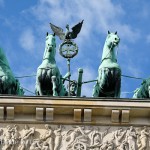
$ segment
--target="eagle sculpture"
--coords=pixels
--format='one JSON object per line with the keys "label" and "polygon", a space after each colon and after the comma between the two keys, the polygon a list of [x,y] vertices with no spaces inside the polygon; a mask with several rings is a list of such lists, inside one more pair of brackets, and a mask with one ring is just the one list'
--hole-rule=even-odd
{"label": "eagle sculpture", "polygon": [[80,31],[84,20],[83,20],[77,24],[76,25],[72,27],[72,31],[69,30],[69,26],[67,23],[66,28],[67,29],[66,33],[64,32],[62,28],[58,27],[51,23],[50,22],[50,26],[52,30],[54,33],[54,35],[57,35],[60,39],[61,40],[66,40],[75,39]]}

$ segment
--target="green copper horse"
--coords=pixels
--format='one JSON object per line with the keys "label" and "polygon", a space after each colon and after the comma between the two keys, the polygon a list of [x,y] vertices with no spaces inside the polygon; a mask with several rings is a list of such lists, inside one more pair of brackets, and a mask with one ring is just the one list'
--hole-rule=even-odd
{"label": "green copper horse", "polygon": [[120,39],[116,32],[114,33],[110,33],[108,30],[108,34],[104,45],[102,57],[101,63],[98,70],[98,77],[96,85],[94,86],[93,93],[93,97],[120,97],[121,79],[121,71],[120,67],[117,62],[117,57],[116,48],[118,45],[120,41]]}
{"label": "green copper horse", "polygon": [[15,78],[12,72],[7,59],[1,47],[0,49],[0,94],[4,94],[19,95],[23,95],[23,93],[24,93],[20,87],[20,84],[18,80],[16,79]]}
{"label": "green copper horse", "polygon": [[44,52],[42,64],[38,67],[37,71],[36,82],[36,91],[35,89],[36,95],[40,95],[40,96],[44,95],[55,96],[62,96],[66,95],[66,91],[64,86],[62,82],[62,77],[58,68],[56,64],[55,57],[56,51],[56,47],[55,36],[47,33],[45,45],[45,50]]}
{"label": "green copper horse", "polygon": [[150,98],[150,78],[143,80],[143,82],[142,82],[140,87],[135,90],[134,93],[133,98]]}

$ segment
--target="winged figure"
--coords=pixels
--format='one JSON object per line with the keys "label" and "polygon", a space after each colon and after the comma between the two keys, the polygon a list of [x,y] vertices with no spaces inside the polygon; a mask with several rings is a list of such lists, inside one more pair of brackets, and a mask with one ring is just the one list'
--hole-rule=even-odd
{"label": "winged figure", "polygon": [[60,39],[61,40],[75,39],[80,31],[84,20],[83,20],[77,24],[76,25],[72,27],[72,31],[69,30],[69,26],[67,23],[66,27],[67,31],[66,29],[66,33],[64,32],[62,28],[58,27],[51,23],[50,22],[50,26],[52,30],[54,33],[54,35],[57,35]]}

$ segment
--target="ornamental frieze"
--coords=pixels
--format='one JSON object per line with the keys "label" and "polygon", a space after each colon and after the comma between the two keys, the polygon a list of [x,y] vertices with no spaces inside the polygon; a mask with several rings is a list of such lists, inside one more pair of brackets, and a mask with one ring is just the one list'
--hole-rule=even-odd
{"label": "ornamental frieze", "polygon": [[121,126],[123,127],[115,126],[94,126],[72,125],[59,125],[43,124],[39,125],[31,124],[27,125],[19,124],[18,125],[14,124],[8,125],[10,124],[0,124],[0,149],[5,150],[62,150],[149,150],[150,148],[149,143],[150,145],[149,136],[150,132],[150,128],[146,126],[135,127],[131,126]]}

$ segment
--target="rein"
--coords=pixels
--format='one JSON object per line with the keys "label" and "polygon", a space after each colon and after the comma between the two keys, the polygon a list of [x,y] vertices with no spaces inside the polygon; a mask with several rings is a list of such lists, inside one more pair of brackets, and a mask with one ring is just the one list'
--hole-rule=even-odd
{"label": "rein", "polygon": [[[112,56],[108,57],[107,57],[111,52],[113,48],[113,43],[109,49],[109,51],[105,57],[105,59],[104,57],[101,61],[101,63],[106,59],[112,59]],[[117,63],[117,59],[115,59],[116,61]],[[117,53],[118,55],[118,50]]]}
{"label": "rein", "polygon": [[[104,60],[108,59],[111,59],[111,57],[107,57],[109,58],[103,58],[105,59],[101,60],[101,64]],[[114,60],[117,62],[117,59]]]}

